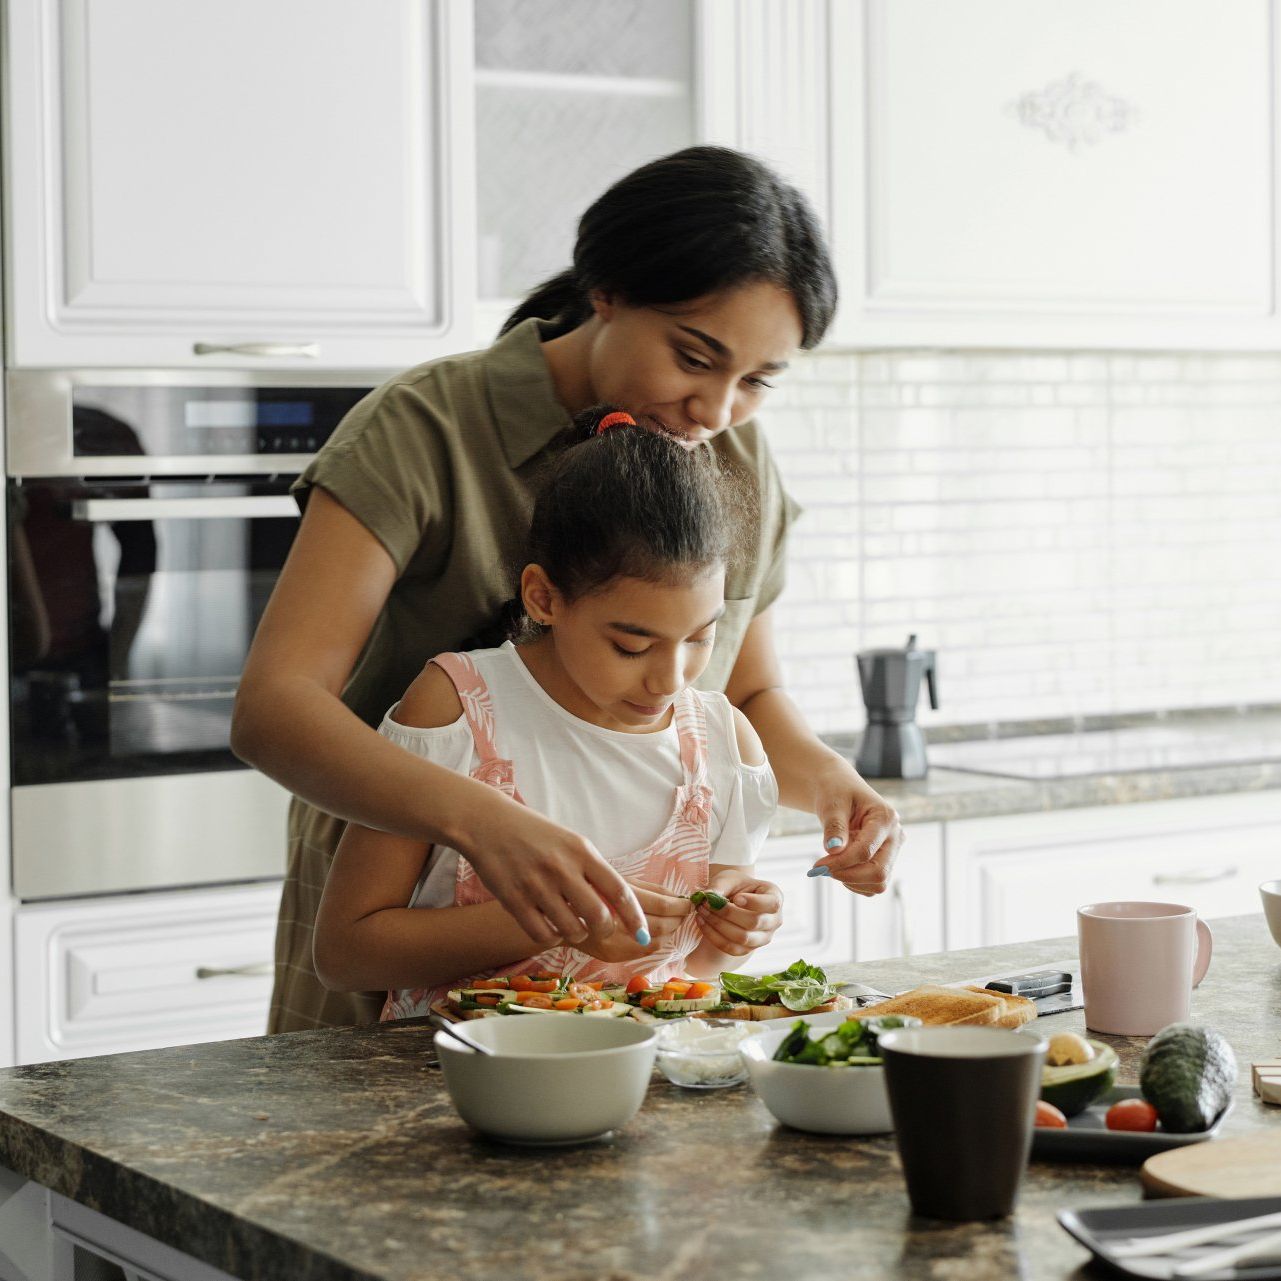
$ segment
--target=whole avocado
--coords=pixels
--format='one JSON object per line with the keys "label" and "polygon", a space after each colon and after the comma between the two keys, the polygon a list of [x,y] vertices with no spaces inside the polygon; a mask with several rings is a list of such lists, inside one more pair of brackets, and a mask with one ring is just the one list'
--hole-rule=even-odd
{"label": "whole avocado", "polygon": [[1140,1070],[1140,1086],[1143,1095],[1157,1111],[1162,1128],[1172,1134],[1206,1131],[1228,1104],[1238,1074],[1234,1052],[1222,1035],[1212,1029],[1188,1023],[1174,1023],[1159,1031],[1147,1045]]}

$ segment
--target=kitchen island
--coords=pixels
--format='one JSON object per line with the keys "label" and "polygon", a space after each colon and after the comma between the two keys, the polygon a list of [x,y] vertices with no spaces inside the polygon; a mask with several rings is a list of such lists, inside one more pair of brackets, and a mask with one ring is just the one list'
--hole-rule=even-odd
{"label": "kitchen island", "polygon": [[[779,1277],[1060,1278],[1076,1275],[1089,1256],[1054,1221],[1058,1209],[1135,1202],[1142,1197],[1136,1167],[1033,1163],[1017,1211],[1008,1221],[956,1225],[912,1218],[891,1137],[831,1139],[779,1127],[747,1087],[703,1093],[674,1088],[656,1075],[643,1110],[623,1131],[597,1143],[561,1149],[513,1149],[476,1137],[456,1118],[434,1061],[431,1028],[412,1023],[314,1032],[37,1065],[0,1072],[0,1165],[12,1171],[0,1209],[0,1275],[63,1281],[75,1237],[162,1276],[210,1281],[222,1274],[247,1279],[450,1278],[454,1281],[585,1281],[589,1278]],[[1214,964],[1193,1002],[1193,1018],[1224,1031],[1243,1065],[1225,1135],[1273,1127],[1281,1160],[1281,1111],[1251,1097],[1248,1064],[1281,1051],[1281,955],[1260,915],[1216,921]],[[893,990],[919,983],[1022,970],[1075,955],[1075,941],[1061,939],[839,967],[832,974]],[[1135,1080],[1143,1038],[1106,1038],[1121,1054],[1121,1080]],[[1080,1030],[1081,1011],[1045,1018],[1043,1031]]]}

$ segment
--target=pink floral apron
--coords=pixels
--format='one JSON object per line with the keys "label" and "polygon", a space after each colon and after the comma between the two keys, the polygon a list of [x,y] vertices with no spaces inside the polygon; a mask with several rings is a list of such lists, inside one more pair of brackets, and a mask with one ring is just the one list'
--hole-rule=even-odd
{"label": "pink floral apron", "polygon": [[[683,781],[675,790],[672,813],[657,840],[637,852],[608,860],[621,875],[660,885],[683,897],[707,885],[710,843],[711,790],[707,782],[707,735],[705,709],[697,692],[687,687],[675,701],[674,714],[679,741]],[[686,957],[696,948],[701,938],[692,913],[668,940],[646,956],[627,962],[607,963],[569,946],[554,947],[541,954],[478,974],[466,975],[432,989],[405,989],[389,992],[381,1017],[386,1020],[422,1015],[451,989],[463,986],[470,980],[543,971],[572,975],[579,981],[623,982],[640,973],[658,981],[681,974]],[[479,760],[471,775],[524,804],[515,782],[512,761],[499,757],[495,743],[495,717],[490,691],[471,657],[464,653],[448,653],[432,660],[449,676],[458,693]],[[454,905],[470,905],[494,900],[471,865],[460,854],[455,881]]]}

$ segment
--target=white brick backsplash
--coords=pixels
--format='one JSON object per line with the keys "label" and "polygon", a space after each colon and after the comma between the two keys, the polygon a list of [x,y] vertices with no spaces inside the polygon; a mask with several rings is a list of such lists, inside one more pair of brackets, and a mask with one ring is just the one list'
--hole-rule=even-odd
{"label": "white brick backsplash", "polygon": [[852,660],[857,648],[902,643],[910,631],[939,652],[941,710],[920,709],[923,724],[943,724],[1281,700],[1281,355],[882,353],[808,355],[772,398],[763,420],[788,490],[807,508],[791,542],[788,587],[775,615],[780,654],[793,695],[819,730],[858,730],[865,720]]}

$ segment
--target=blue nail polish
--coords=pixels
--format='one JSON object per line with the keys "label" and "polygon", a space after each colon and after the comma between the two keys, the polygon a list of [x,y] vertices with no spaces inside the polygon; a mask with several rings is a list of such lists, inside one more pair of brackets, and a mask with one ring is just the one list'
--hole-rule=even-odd
{"label": "blue nail polish", "polygon": [[845,843],[843,839],[837,836],[826,839],[825,848],[830,851],[841,848]]}
{"label": "blue nail polish", "polygon": [[642,927],[637,931],[635,936],[636,940],[640,945],[645,946],[651,942],[651,937],[650,933],[646,928]]}
{"label": "blue nail polish", "polygon": [[830,868],[827,866],[819,866],[810,869],[806,874],[808,878],[825,877],[830,876]]}

